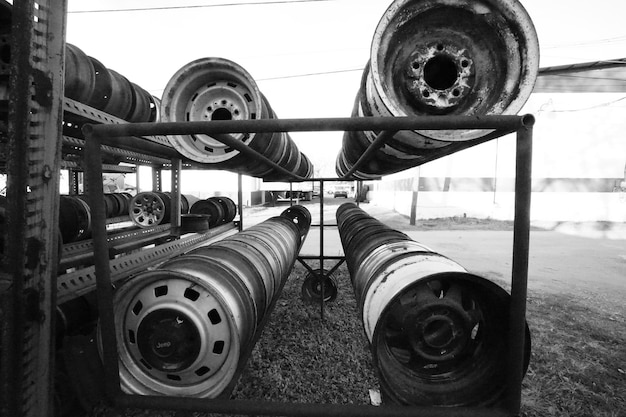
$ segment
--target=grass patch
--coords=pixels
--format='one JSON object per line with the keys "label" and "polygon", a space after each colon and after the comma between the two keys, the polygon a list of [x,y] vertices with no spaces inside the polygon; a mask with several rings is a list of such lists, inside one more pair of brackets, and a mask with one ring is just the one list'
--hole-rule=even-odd
{"label": "grass patch", "polygon": [[234,392],[234,398],[265,399],[280,401],[369,404],[369,389],[378,388],[367,340],[361,323],[357,317],[356,303],[346,269],[341,267],[337,278],[338,298],[325,306],[324,321],[320,320],[320,306],[304,303],[300,296],[301,285],[306,272],[303,266],[297,265],[286,285],[271,317]]}
{"label": "grass patch", "polygon": [[626,416],[626,331],[623,306],[621,313],[611,314],[589,303],[582,303],[578,297],[549,294],[537,295],[530,292],[527,317],[532,334],[533,350],[530,367],[523,384],[523,409],[528,417],[543,416]]}
{"label": "grass patch", "polygon": [[472,217],[466,217],[458,216],[441,218],[423,219],[416,219],[416,225],[409,225],[409,217],[394,212],[381,216],[376,216],[376,218],[388,226],[397,230],[418,230],[422,231],[435,230],[480,230],[503,231],[512,231],[514,222],[507,220],[484,219]]}

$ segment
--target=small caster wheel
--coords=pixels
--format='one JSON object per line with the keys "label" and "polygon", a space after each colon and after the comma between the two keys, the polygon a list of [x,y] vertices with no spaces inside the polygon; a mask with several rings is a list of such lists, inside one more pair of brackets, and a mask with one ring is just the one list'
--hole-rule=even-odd
{"label": "small caster wheel", "polygon": [[[311,303],[319,303],[322,298],[322,280],[324,283],[324,302],[331,302],[335,300],[337,296],[337,285],[333,276],[327,276],[328,271],[324,269],[317,269],[315,274],[309,272],[306,276],[302,285],[302,297],[303,301]],[[322,273],[325,278],[321,277]]]}

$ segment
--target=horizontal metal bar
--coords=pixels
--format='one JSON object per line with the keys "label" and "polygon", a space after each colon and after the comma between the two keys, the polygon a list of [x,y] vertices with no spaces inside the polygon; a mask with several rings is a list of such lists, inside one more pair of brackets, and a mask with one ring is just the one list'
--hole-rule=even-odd
{"label": "horizontal metal bar", "polygon": [[[359,181],[363,181],[363,179],[346,177],[330,177],[308,178],[297,181],[290,181],[293,182],[342,182]],[[282,182],[286,182],[283,180],[265,180],[264,178],[263,182],[265,183]],[[370,180],[377,180],[381,178],[379,177],[377,178],[373,178]]]}
{"label": "horizontal metal bar", "polygon": [[[239,231],[233,223],[227,223],[202,234],[193,234],[152,248],[126,254],[109,261],[112,283],[160,263],[166,259],[191,250],[198,246],[208,244],[226,237]],[[81,296],[94,290],[96,285],[95,266],[92,265],[57,277],[57,298],[59,304]]]}
{"label": "horizontal metal bar", "polygon": [[[136,173],[136,167],[132,166],[119,165],[109,164],[102,164],[102,168],[103,172],[110,173]],[[84,171],[85,169],[82,162],[73,161],[69,161],[63,160],[60,164],[60,169],[71,169],[77,171]]]}
{"label": "horizontal metal bar", "polygon": [[[302,255],[297,257],[300,260],[319,260],[321,256],[317,255]],[[345,256],[332,256],[324,255],[323,258],[325,260],[341,260],[345,259]]]}
{"label": "horizontal metal bar", "polygon": [[[107,237],[107,241],[110,255],[121,253],[126,250],[133,249],[152,244],[158,239],[164,238],[170,236],[171,232],[171,224],[166,224],[147,229],[135,228],[117,233],[110,233]],[[62,258],[60,262],[60,267],[64,269],[81,264],[85,265],[92,262],[94,256],[93,247],[93,243],[91,239],[88,240],[64,245]]]}
{"label": "horizontal metal bar", "polygon": [[[165,165],[170,163],[170,159],[161,158],[149,155],[139,152],[130,151],[130,150],[113,147],[104,144],[101,149],[104,154],[115,155],[123,157],[126,162],[144,164],[156,164]],[[66,147],[73,147],[83,149],[85,146],[85,140],[65,135],[63,137],[63,145]]]}
{"label": "horizontal metal bar", "polygon": [[280,132],[307,131],[347,131],[418,130],[422,129],[437,130],[460,129],[494,129],[513,130],[534,124],[534,117],[530,115],[517,116],[511,115],[494,115],[490,116],[436,116],[404,117],[358,117],[336,118],[281,119],[235,120],[196,122],[135,123],[110,125],[104,124],[98,125],[88,124],[83,127],[83,133],[87,135],[96,134],[103,137],[206,134],[229,133]]}
{"label": "horizontal metal bar", "polygon": [[511,415],[504,410],[495,408],[485,408],[419,407],[415,406],[407,407],[396,405],[379,406],[347,404],[307,403],[275,402],[269,401],[237,400],[205,399],[182,397],[143,396],[122,394],[113,399],[116,407],[128,407],[157,410],[172,410],[254,415],[263,415],[296,417],[309,416],[332,417],[406,417],[424,416],[437,417],[504,417]]}
{"label": "horizontal metal bar", "polygon": [[[63,109],[65,113],[65,123],[73,123],[78,126],[92,122],[98,124],[105,123],[103,124],[111,126],[128,124],[128,122],[124,120],[111,115],[103,111],[96,109],[85,104],[68,98],[64,98]],[[161,135],[148,135],[152,137],[148,137],[144,138],[144,142],[148,142],[171,148],[171,146],[168,139]]]}

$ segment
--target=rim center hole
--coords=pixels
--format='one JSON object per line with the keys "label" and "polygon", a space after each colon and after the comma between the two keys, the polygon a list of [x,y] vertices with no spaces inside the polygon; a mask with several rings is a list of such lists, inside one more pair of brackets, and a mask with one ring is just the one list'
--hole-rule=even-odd
{"label": "rim center hole", "polygon": [[212,113],[211,118],[213,120],[232,120],[232,115],[230,111],[228,109],[224,108],[218,108]]}
{"label": "rim center hole", "polygon": [[444,90],[453,86],[457,79],[458,73],[454,60],[447,56],[443,55],[437,55],[427,62],[424,67],[424,81],[432,88],[440,90]]}
{"label": "rim center hole", "polygon": [[423,329],[423,337],[425,342],[430,346],[434,348],[443,348],[450,344],[454,338],[454,333],[452,324],[448,320],[442,319],[434,319],[426,324]]}

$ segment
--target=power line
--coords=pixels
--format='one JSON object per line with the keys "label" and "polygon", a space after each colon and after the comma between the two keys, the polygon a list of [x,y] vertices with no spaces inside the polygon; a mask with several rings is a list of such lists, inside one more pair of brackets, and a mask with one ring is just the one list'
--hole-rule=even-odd
{"label": "power line", "polygon": [[[314,76],[325,75],[350,72],[363,71],[363,68],[357,68],[355,69],[349,69],[329,71],[312,73],[300,74],[281,76],[256,79],[255,80],[256,82],[265,81],[269,81],[294,78]],[[148,91],[164,91],[164,89],[148,89]]]}
{"label": "power line", "polygon": [[176,6],[151,7],[139,8],[117,9],[108,9],[86,10],[68,11],[68,13],[76,14],[97,13],[120,12],[152,11],[162,10],[183,9],[211,8],[218,7],[244,6],[257,5],[289,4],[300,3],[323,2],[327,2],[338,1],[336,0],[273,0],[269,1],[252,2],[232,3],[224,3],[208,5],[198,5]]}
{"label": "power line", "polygon": [[618,78],[604,77],[582,76],[577,75],[561,74],[556,74],[554,75],[547,75],[545,76],[558,77],[564,78],[579,79],[594,80],[611,81],[626,82],[626,78]]}
{"label": "power line", "polygon": [[255,81],[263,81],[276,80],[294,78],[313,76],[341,73],[360,71],[363,71],[363,67],[359,68],[353,69],[338,70],[321,72],[292,75],[274,77],[258,79]]}
{"label": "power line", "polygon": [[595,46],[599,44],[618,43],[626,41],[626,35],[617,36],[609,38],[599,39],[582,42],[572,43],[568,44],[550,45],[545,46],[541,49],[554,49],[571,47],[580,46]]}
{"label": "power line", "polygon": [[553,110],[544,110],[545,112],[556,113],[561,113],[576,112],[596,109],[610,106],[621,101],[626,100],[626,96],[625,96],[618,99],[607,102],[602,103],[588,107],[584,108],[573,109]]}

